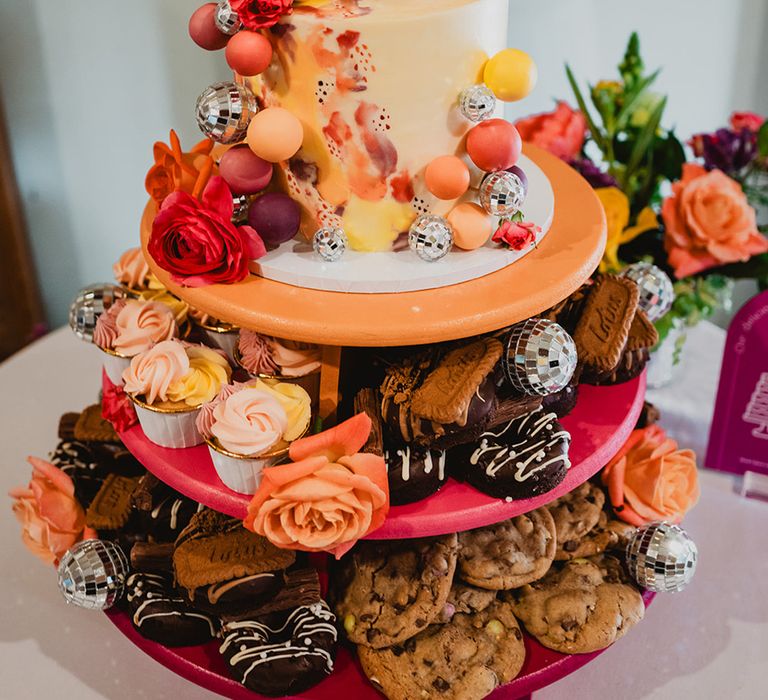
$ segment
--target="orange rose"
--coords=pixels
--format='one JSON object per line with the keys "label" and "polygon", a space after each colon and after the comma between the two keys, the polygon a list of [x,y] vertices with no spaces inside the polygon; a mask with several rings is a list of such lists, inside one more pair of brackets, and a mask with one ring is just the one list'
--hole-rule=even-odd
{"label": "orange rose", "polygon": [[669,258],[669,262],[679,279],[722,264],[743,261],[757,254],[768,252],[768,240],[758,232],[756,221],[756,214],[739,184],[719,170],[708,171],[700,165],[688,163],[683,166],[683,179],[673,184],[673,194],[663,202],[662,214],[666,228],[665,245]]}
{"label": "orange rose", "polygon": [[608,488],[610,500],[616,514],[619,518],[635,526],[661,520],[679,523],[687,511],[697,503],[700,494],[695,454],[690,450],[679,450],[676,442],[668,437],[661,427],[654,425],[641,430],[635,430],[620,451],[605,468],[602,475],[603,482]]}
{"label": "orange rose", "polygon": [[556,108],[553,112],[536,115],[517,121],[515,125],[524,141],[532,143],[548,151],[562,159],[570,161],[576,157],[580,152],[584,143],[587,129],[586,121],[582,113],[574,110],[565,101],[559,101]]}
{"label": "orange rose", "polygon": [[293,463],[265,469],[260,487],[249,505],[244,527],[267,538],[279,548],[314,552],[327,551],[340,559],[359,539],[382,526],[389,509],[389,496],[386,464],[381,456],[359,452],[367,440],[371,429],[371,422],[367,414],[362,413],[328,431],[293,442],[289,453]]}
{"label": "orange rose", "polygon": [[43,460],[33,457],[27,459],[33,467],[32,479],[27,487],[14,489],[8,494],[14,499],[13,512],[23,527],[22,540],[29,550],[46,563],[55,564],[75,544],[84,539],[96,537],[96,533],[86,526],[84,510],[74,497],[74,485],[70,477],[53,465]]}
{"label": "orange rose", "polygon": [[180,142],[174,130],[170,130],[170,146],[160,142],[155,143],[153,150],[155,164],[146,175],[145,186],[148,193],[158,204],[162,203],[168,195],[175,191],[180,190],[199,197],[208,181],[215,172],[215,164],[210,154],[214,144],[207,139],[200,142],[188,153],[182,152]]}

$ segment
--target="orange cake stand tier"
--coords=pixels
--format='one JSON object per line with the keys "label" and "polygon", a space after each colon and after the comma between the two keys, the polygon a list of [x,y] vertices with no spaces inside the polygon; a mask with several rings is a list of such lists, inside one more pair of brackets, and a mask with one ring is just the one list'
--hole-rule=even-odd
{"label": "orange cake stand tier", "polygon": [[[536,250],[504,269],[470,281],[435,289],[411,292],[373,294],[330,292],[302,288],[254,276],[238,284],[190,288],[181,287],[147,255],[152,270],[163,284],[191,305],[215,317],[245,328],[282,338],[330,346],[382,347],[414,345],[460,339],[500,329],[536,315],[572,294],[596,269],[604,252],[607,228],[603,209],[589,184],[573,169],[547,152],[528,144],[524,153],[543,170],[552,185],[555,199],[555,214],[551,228]],[[156,210],[155,202],[150,202],[144,212],[141,229],[142,247],[146,248]]]}

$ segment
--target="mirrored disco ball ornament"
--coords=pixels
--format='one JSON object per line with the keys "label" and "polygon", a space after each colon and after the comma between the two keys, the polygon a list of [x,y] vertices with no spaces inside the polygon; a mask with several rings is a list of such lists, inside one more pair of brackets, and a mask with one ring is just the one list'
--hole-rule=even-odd
{"label": "mirrored disco ball ornament", "polygon": [[510,329],[503,360],[503,365],[506,377],[516,389],[526,394],[545,396],[562,390],[570,383],[577,365],[577,349],[571,336],[557,323],[544,319],[530,319]]}
{"label": "mirrored disco ball ornament", "polygon": [[205,135],[214,141],[225,144],[235,143],[241,141],[245,138],[248,126],[252,118],[259,110],[255,96],[247,87],[233,82],[221,82],[210,86],[201,94],[197,101],[196,110],[197,121],[200,128]]}
{"label": "mirrored disco ball ornament", "polygon": [[316,232],[313,239],[313,249],[325,262],[335,262],[341,259],[347,249],[348,243],[347,237],[342,229],[323,228]]}
{"label": "mirrored disco ball ornament", "polygon": [[416,219],[409,231],[408,241],[411,249],[422,259],[429,262],[435,262],[445,257],[453,247],[453,231],[449,223],[443,217],[432,215],[422,215]]}
{"label": "mirrored disco ball ornament", "polygon": [[238,226],[247,222],[250,204],[250,200],[247,195],[233,196],[233,213],[232,222]]}
{"label": "mirrored disco ball ornament", "polygon": [[219,31],[226,35],[230,36],[235,34],[241,29],[242,25],[238,13],[232,9],[229,0],[220,0],[214,14],[214,21]]}
{"label": "mirrored disco ball ornament", "polygon": [[640,294],[639,306],[652,322],[661,318],[670,310],[675,299],[675,295],[672,281],[667,274],[655,265],[645,262],[641,262],[631,265],[622,271],[621,275],[635,282],[639,288]]}
{"label": "mirrored disco ball ornament", "polygon": [[67,602],[86,609],[103,610],[110,608],[122,595],[126,578],[129,572],[129,565],[126,555],[118,545],[112,542],[93,539],[82,541],[70,549],[62,558],[58,567],[58,586]]}
{"label": "mirrored disco ball ornament", "polygon": [[629,572],[639,585],[648,590],[662,593],[667,592],[680,592],[690,583],[695,573],[698,554],[696,544],[680,526],[664,522],[657,522],[638,529],[631,538],[626,548],[626,561]]}
{"label": "mirrored disco ball ornament", "polygon": [[459,108],[464,117],[474,122],[482,122],[492,117],[495,111],[497,103],[496,95],[485,85],[474,85],[463,90],[460,95],[459,100]]}
{"label": "mirrored disco ball ornament", "polygon": [[122,287],[108,283],[92,285],[81,290],[72,302],[69,311],[69,325],[77,337],[86,342],[92,342],[94,331],[98,317],[112,306],[116,301],[127,297],[128,295]]}
{"label": "mirrored disco ball ornament", "polygon": [[511,216],[520,210],[526,197],[526,186],[520,177],[512,172],[504,171],[487,174],[480,186],[480,202],[483,208],[490,214],[494,216],[506,217]]}

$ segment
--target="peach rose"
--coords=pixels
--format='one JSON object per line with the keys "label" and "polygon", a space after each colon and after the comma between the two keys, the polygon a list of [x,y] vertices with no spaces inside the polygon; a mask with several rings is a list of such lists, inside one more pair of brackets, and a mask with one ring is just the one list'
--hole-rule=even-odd
{"label": "peach rose", "polygon": [[540,147],[565,160],[571,160],[579,154],[585,141],[587,129],[586,121],[582,113],[572,109],[565,101],[559,101],[556,108],[553,112],[536,115],[520,120],[515,123],[522,139]]}
{"label": "peach rose", "polygon": [[756,221],[756,214],[739,184],[719,170],[708,171],[700,165],[688,163],[683,166],[683,179],[673,184],[673,194],[663,202],[662,214],[666,229],[665,247],[669,257],[669,262],[679,279],[722,264],[748,260],[753,255],[768,252],[768,240],[758,232]]}
{"label": "peach rose", "polygon": [[294,463],[264,469],[261,485],[249,505],[244,527],[267,538],[279,548],[314,552],[327,551],[340,559],[359,539],[382,526],[389,509],[387,469],[383,458],[373,454],[359,453],[371,432],[371,420],[364,412],[336,427],[292,443],[289,454]]}
{"label": "peach rose", "polygon": [[656,521],[680,522],[687,511],[696,504],[700,495],[695,454],[690,450],[679,450],[677,442],[668,438],[664,430],[656,424],[643,429],[634,431],[620,451],[605,468],[602,475],[603,483],[607,486],[611,503],[617,516],[632,525],[639,526]]}
{"label": "peach rose", "polygon": [[28,486],[15,489],[9,492],[9,496],[14,499],[13,512],[23,527],[22,540],[27,548],[40,559],[49,564],[57,564],[59,559],[74,545],[81,540],[96,537],[96,532],[86,526],[84,510],[74,497],[74,485],[70,477],[49,462],[30,456],[28,460],[33,468],[32,478]]}

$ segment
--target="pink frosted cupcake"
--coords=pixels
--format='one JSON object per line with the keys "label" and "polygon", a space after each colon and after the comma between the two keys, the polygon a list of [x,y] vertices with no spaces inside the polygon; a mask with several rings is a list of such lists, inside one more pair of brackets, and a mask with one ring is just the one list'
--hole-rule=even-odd
{"label": "pink frosted cupcake", "polygon": [[104,369],[112,384],[121,385],[123,372],[128,368],[133,357],[149,349],[155,344],[178,336],[178,327],[173,312],[164,304],[133,299],[120,300],[99,316],[94,330],[93,341],[104,353]]}
{"label": "pink frosted cupcake", "polygon": [[183,448],[196,446],[203,442],[203,438],[197,428],[196,421],[202,406],[214,399],[229,381],[231,374],[229,363],[221,353],[206,347],[188,344],[176,339],[161,342],[146,351],[135,356],[123,375],[125,390],[135,405],[139,421],[147,439],[161,446],[171,448]]}
{"label": "pink frosted cupcake", "polygon": [[318,405],[321,363],[321,351],[320,346],[275,338],[244,329],[241,329],[234,360],[253,378],[272,379],[297,384],[303,387],[311,397],[313,405]]}
{"label": "pink frosted cupcake", "polygon": [[197,420],[197,427],[207,442],[212,461],[219,477],[226,486],[239,493],[252,494],[258,489],[264,468],[280,464],[286,460],[290,443],[306,433],[311,422],[311,404],[309,395],[298,385],[258,380],[254,383],[230,385],[224,388],[216,399],[202,408]]}

